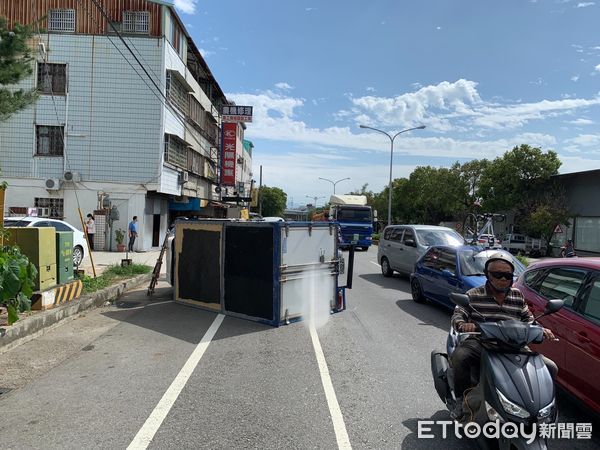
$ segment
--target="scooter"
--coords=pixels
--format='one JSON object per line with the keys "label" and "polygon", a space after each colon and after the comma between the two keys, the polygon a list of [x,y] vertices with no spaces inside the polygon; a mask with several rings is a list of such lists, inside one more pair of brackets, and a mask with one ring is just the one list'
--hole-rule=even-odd
{"label": "scooter", "polygon": [[550,374],[540,354],[523,348],[530,343],[541,343],[543,339],[543,328],[536,323],[540,317],[557,312],[565,303],[561,300],[549,300],[545,310],[532,324],[514,320],[488,322],[470,303],[467,295],[454,293],[449,295],[454,303],[470,311],[473,316],[479,316],[478,332],[459,333],[452,329],[448,337],[446,353],[434,350],[431,354],[431,368],[436,391],[449,411],[454,411],[458,395],[454,390],[453,371],[449,364],[449,357],[460,342],[474,335],[478,336],[483,346],[479,368],[472,368],[471,379],[473,388],[464,392],[464,403],[467,414],[458,420],[463,425],[474,422],[482,431],[494,424],[498,428],[520,431],[508,433],[478,433],[477,442],[481,448],[517,449],[547,449],[546,438],[540,437],[539,424],[556,422],[558,413],[555,400],[555,388]]}

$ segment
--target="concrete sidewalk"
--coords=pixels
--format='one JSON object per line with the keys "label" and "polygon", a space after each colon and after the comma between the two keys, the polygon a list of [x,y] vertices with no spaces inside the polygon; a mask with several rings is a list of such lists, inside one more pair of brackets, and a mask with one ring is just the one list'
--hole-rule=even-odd
{"label": "concrete sidewalk", "polygon": [[[127,258],[127,257],[137,264],[143,264],[154,268],[160,253],[160,249],[156,248],[146,252],[132,252],[128,253],[124,252],[117,252],[95,251],[92,253],[92,257],[95,267],[97,275],[101,274],[106,268],[115,265],[120,265],[122,260]],[[85,270],[85,274],[91,276],[93,275],[92,264],[89,254],[88,256],[87,254],[79,268]],[[166,255],[165,255],[162,262],[161,273],[166,273]]]}

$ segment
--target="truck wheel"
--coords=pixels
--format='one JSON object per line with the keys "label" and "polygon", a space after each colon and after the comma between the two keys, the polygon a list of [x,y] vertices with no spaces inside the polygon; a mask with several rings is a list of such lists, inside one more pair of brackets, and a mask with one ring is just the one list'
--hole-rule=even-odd
{"label": "truck wheel", "polygon": [[411,282],[411,292],[413,300],[417,303],[424,303],[425,301],[420,285],[420,284],[416,278],[412,278],[414,279]]}
{"label": "truck wheel", "polygon": [[384,256],[381,260],[381,270],[384,277],[390,277],[393,275],[393,271],[390,266],[389,263],[388,259]]}

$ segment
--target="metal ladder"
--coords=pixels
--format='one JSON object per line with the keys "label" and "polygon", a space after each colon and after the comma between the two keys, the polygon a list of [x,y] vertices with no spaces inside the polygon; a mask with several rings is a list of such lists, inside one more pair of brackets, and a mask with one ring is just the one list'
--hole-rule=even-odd
{"label": "metal ladder", "polygon": [[147,292],[147,296],[151,296],[154,293],[156,285],[160,276],[161,266],[162,268],[162,262],[165,252],[167,248],[168,240],[171,235],[172,231],[170,228],[167,232],[163,243],[161,249],[159,256],[153,270],[152,277]]}

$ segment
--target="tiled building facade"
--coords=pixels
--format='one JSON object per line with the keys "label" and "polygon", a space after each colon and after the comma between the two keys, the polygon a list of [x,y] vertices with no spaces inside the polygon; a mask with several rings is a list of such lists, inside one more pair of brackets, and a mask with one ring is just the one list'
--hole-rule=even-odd
{"label": "tiled building facade", "polygon": [[[0,1],[0,15],[8,18],[10,26],[16,22],[31,23],[45,16],[39,27],[46,30],[32,38],[36,58],[33,76],[22,83],[23,88],[37,87],[41,94],[37,103],[0,124],[0,166],[3,178],[9,182],[6,208],[52,207],[39,212],[79,224],[78,207],[84,214],[107,207],[117,210],[106,233],[107,246],[115,247],[113,236],[116,229],[125,229],[132,216],[138,215],[140,234],[137,250],[146,250],[162,242],[174,210],[189,204],[190,212],[207,216],[223,215],[219,201],[220,195],[232,195],[240,186],[218,189],[221,107],[228,102],[170,3],[157,0],[102,0],[98,9],[92,0],[39,0],[35,2]],[[250,175],[244,170],[243,127],[238,125],[241,137],[238,149],[241,177]]]}

